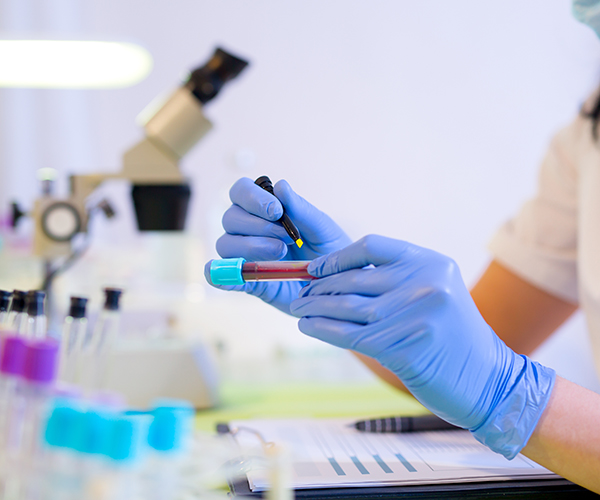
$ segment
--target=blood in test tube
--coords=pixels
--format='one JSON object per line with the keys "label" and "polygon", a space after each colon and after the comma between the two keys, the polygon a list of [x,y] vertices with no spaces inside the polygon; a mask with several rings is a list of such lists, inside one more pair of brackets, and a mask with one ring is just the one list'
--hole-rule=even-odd
{"label": "blood in test tube", "polygon": [[244,262],[242,266],[242,276],[244,281],[306,281],[316,279],[306,271],[310,261],[264,261],[262,262]]}
{"label": "blood in test tube", "polygon": [[218,286],[232,286],[242,285],[247,282],[266,281],[308,281],[316,278],[309,274],[307,270],[310,261],[276,261],[246,262],[244,258],[229,258],[227,259],[216,259],[211,261],[208,279],[211,284]]}

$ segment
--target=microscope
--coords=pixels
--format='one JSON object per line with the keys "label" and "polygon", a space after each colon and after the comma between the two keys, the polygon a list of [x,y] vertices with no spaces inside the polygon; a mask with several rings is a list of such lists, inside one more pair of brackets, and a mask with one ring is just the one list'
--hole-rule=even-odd
{"label": "microscope", "polygon": [[[203,114],[204,105],[213,99],[227,82],[238,76],[249,63],[218,47],[207,63],[191,72],[186,82],[179,88],[154,112],[144,122],[145,138],[124,153],[122,169],[119,173],[101,173],[70,176],[70,196],[66,199],[57,199],[48,194],[36,200],[31,214],[35,222],[34,239],[34,254],[45,259],[65,257],[72,253],[72,241],[78,234],[87,232],[90,216],[95,208],[101,208],[109,217],[112,211],[105,205],[88,207],[88,198],[100,184],[109,179],[125,179],[132,183],[132,196],[139,231],[180,231],[184,229],[191,189],[179,170],[178,162],[211,129],[212,124]],[[16,219],[22,214],[18,207],[14,207]]]}
{"label": "microscope", "polygon": [[[183,231],[192,189],[179,170],[179,161],[212,127],[211,122],[203,115],[204,106],[218,95],[224,85],[242,72],[248,62],[218,47],[206,64],[192,71],[186,81],[160,105],[145,113],[144,128],[145,137],[124,153],[121,171],[116,173],[99,173],[70,176],[70,195],[64,199],[53,197],[47,181],[42,196],[35,201],[31,216],[34,222],[33,253],[45,260],[45,275],[42,287],[51,298],[52,280],[71,265],[87,248],[87,232],[90,219],[96,212],[101,211],[108,217],[115,215],[107,201],[92,203],[92,193],[107,179],[124,179],[132,184],[131,193],[139,231]],[[190,400],[197,408],[208,407],[216,403],[218,396],[216,376],[209,355],[200,342],[174,345],[149,342],[116,347],[109,360],[110,373],[106,389],[123,393],[132,406],[146,406],[156,397],[172,397]],[[13,227],[25,213],[13,202]]]}

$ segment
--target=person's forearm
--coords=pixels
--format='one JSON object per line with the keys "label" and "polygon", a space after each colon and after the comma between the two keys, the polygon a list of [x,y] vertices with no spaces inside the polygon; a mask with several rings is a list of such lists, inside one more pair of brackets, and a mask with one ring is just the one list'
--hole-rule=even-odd
{"label": "person's forearm", "polygon": [[497,261],[492,261],[479,280],[471,290],[471,295],[480,313],[493,330],[511,349],[520,354],[529,355],[575,312],[578,306],[553,295],[537,287],[514,273]]}
{"label": "person's forearm", "polygon": [[564,477],[595,492],[600,493],[600,395],[559,377],[557,377],[551,398],[534,432],[522,452],[526,456],[543,466]]}

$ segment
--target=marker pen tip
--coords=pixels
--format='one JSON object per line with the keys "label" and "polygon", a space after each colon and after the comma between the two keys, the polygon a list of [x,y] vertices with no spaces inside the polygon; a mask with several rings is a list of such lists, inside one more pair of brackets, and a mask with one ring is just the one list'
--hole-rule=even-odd
{"label": "marker pen tip", "polygon": [[304,244],[302,240],[300,238],[295,241],[295,242],[299,249],[300,248],[304,245],[302,244]]}

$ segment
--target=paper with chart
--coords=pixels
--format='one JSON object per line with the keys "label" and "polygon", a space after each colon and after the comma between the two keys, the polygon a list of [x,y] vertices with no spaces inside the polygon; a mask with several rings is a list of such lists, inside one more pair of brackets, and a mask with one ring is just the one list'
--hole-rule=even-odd
{"label": "paper with chart", "polygon": [[[488,449],[476,441],[468,431],[440,431],[420,433],[379,434],[360,432],[349,426],[350,420],[284,419],[232,421],[229,428],[251,429],[259,433],[265,440],[285,444],[292,454],[293,485],[294,489],[311,488],[382,486],[505,480],[516,479],[559,477],[520,454],[510,461]],[[264,470],[252,470],[247,474],[251,491],[261,491],[268,488],[267,475]],[[247,431],[238,431],[234,439],[243,447],[249,449],[257,446],[257,435]]]}

